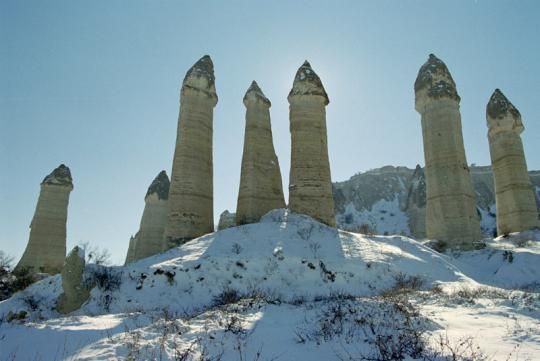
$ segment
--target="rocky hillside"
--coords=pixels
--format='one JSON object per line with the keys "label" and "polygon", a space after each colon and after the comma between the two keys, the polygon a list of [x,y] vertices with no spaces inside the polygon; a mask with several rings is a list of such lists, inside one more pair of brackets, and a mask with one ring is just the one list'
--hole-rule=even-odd
{"label": "rocky hillside", "polygon": [[[419,166],[414,169],[403,167],[387,166],[356,174],[347,181],[334,183],[333,187],[338,227],[346,230],[366,232],[372,232],[378,234],[401,234],[421,238],[425,237],[425,209],[426,195],[424,170]],[[493,235],[496,227],[495,220],[496,214],[494,188],[491,167],[487,166],[473,166],[470,168],[477,199],[477,206],[481,221],[482,232],[487,235]],[[534,188],[538,204],[540,209],[540,171],[529,172]]]}

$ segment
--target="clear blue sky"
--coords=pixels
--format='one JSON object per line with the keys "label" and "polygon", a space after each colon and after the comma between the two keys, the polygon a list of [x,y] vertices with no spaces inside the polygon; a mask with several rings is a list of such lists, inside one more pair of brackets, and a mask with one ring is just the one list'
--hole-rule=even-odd
{"label": "clear blue sky", "polygon": [[499,87],[521,111],[526,129],[523,136],[529,169],[540,169],[540,1],[132,1],[0,1],[0,248],[18,259],[25,248],[42,178],[62,162],[71,167],[75,186],[70,199],[68,226],[68,249],[83,240],[110,249],[116,262],[124,260],[130,235],[138,230],[147,186],[162,168],[170,174],[176,134],[180,83],[189,67],[204,54],[210,54],[214,62],[219,100],[214,115],[214,171],[215,223],[221,210],[235,208],[239,181],[245,110],[241,98],[254,78],[272,102],[271,114],[275,145],[282,169],[284,189],[288,183],[290,148],[287,95],[297,68],[307,58],[321,78],[331,99],[327,112],[330,163],[333,181],[345,180],[357,172],[389,164],[413,167],[423,161],[420,118],[414,109],[413,84],[418,71],[431,51],[447,63],[462,98],[463,133],[469,163],[489,164],[489,150],[486,136],[485,105],[494,89]]}

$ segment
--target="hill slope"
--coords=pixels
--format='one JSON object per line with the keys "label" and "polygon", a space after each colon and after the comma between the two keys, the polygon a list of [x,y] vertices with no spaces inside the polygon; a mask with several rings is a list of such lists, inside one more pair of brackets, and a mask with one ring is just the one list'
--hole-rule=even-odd
{"label": "hill slope", "polygon": [[[88,301],[79,310],[68,316],[61,316],[53,309],[62,289],[60,276],[48,277],[0,304],[0,358],[56,360],[158,359],[217,360],[275,359],[286,360],[309,359],[318,360],[359,359],[362,355],[381,359],[394,353],[413,358],[430,357],[443,360],[438,354],[458,345],[460,336],[471,335],[487,352],[507,357],[519,340],[521,355],[528,357],[540,351],[540,284],[540,233],[529,232],[502,240],[486,240],[486,248],[476,251],[442,255],[414,240],[403,236],[366,236],[333,229],[306,216],[275,210],[266,215],[259,223],[232,228],[204,236],[172,250],[122,267],[107,268],[89,265],[86,270],[87,277],[98,281]],[[448,336],[449,340],[438,345],[434,341],[438,335]],[[19,320],[6,321],[22,311],[24,316]],[[471,345],[471,350],[461,350],[462,354],[479,351]],[[473,324],[477,327],[464,330],[464,325]]]}

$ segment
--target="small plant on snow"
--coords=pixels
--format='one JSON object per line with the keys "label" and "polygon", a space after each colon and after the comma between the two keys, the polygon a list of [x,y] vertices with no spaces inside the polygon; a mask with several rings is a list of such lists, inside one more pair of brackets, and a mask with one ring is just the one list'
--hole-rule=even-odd
{"label": "small plant on snow", "polygon": [[239,243],[234,243],[232,247],[232,253],[238,255],[242,252],[243,249],[242,248]]}
{"label": "small plant on snow", "polygon": [[240,293],[236,290],[228,287],[223,289],[223,291],[213,298],[213,306],[217,307],[226,305],[238,302],[241,298],[241,297]]}
{"label": "small plant on snow", "polygon": [[512,251],[506,250],[502,253],[503,259],[503,260],[509,262],[507,263],[512,263],[514,259],[514,256]]}

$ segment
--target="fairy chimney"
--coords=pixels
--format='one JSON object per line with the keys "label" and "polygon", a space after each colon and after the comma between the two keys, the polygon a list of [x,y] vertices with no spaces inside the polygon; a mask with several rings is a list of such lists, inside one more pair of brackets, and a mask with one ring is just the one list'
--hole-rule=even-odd
{"label": "fairy chimney", "polygon": [[254,80],[243,98],[243,102],[246,108],[246,120],[240,184],[237,204],[236,221],[237,225],[258,222],[264,214],[273,209],[285,207],[280,168],[273,144],[269,109],[271,104]]}
{"label": "fairy chimney", "polygon": [[461,118],[459,106],[460,98],[457,92],[455,83],[445,64],[431,53],[428,60],[420,69],[415,84],[415,108],[421,115],[424,148],[425,164],[426,196],[426,238],[437,240],[452,248],[472,248],[472,242],[481,239],[479,220],[475,204],[475,197],[465,153],[462,132]]}
{"label": "fairy chimney", "polygon": [[289,208],[293,212],[306,214],[330,226],[336,226],[327,141],[326,114],[325,108],[329,103],[329,99],[322,83],[318,76],[306,60],[303,65],[297,71],[292,88],[288,96],[290,115],[291,149],[291,161],[289,191]]}

